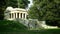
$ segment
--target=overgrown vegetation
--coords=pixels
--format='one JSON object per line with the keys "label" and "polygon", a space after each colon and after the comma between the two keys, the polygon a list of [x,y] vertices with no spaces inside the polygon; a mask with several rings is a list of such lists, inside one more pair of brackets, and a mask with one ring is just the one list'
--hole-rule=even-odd
{"label": "overgrown vegetation", "polygon": [[10,6],[16,8],[19,6],[19,8],[24,8],[28,7],[28,5],[29,1],[27,0],[0,0],[0,20],[3,20],[4,18],[4,12],[6,8]]}
{"label": "overgrown vegetation", "polygon": [[30,18],[34,18],[40,20],[60,20],[60,0],[34,0],[33,4],[34,2],[34,5],[30,8],[29,13]]}
{"label": "overgrown vegetation", "polygon": [[55,26],[57,22],[59,24],[56,26],[60,26],[60,0],[34,0],[33,4],[34,2],[34,5],[30,8],[29,13],[29,17],[33,19],[37,19],[41,21],[41,20],[48,21],[48,25],[49,24],[49,20],[51,24],[52,22],[54,23],[49,25],[51,25],[55,24]]}
{"label": "overgrown vegetation", "polygon": [[60,33],[60,29],[46,29],[34,30],[28,30],[27,27],[16,21],[12,21],[4,20],[0,20],[0,34],[59,34]]}
{"label": "overgrown vegetation", "polygon": [[11,31],[17,31],[26,30],[28,28],[22,24],[18,22],[5,20],[0,20],[0,32],[4,31],[4,32],[8,31],[6,32]]}

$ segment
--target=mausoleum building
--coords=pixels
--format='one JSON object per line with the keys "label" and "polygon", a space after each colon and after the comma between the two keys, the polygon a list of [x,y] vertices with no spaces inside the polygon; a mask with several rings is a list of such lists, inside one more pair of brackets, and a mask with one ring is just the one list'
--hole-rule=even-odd
{"label": "mausoleum building", "polygon": [[22,19],[27,19],[28,14],[26,9],[18,8],[7,7],[6,11],[4,11],[4,19],[11,20],[13,20],[17,18]]}
{"label": "mausoleum building", "polygon": [[[55,28],[59,28],[57,26],[53,27],[55,26],[49,26],[45,24],[45,21],[39,21],[36,19],[27,19],[28,15],[28,11],[26,9],[18,8],[7,7],[7,8],[4,12],[4,19],[9,20],[16,20],[14,19],[18,18],[18,22],[19,22],[28,27],[29,28],[40,28],[38,29],[43,28],[48,29],[51,28],[49,29]],[[21,19],[23,20],[20,20]]]}

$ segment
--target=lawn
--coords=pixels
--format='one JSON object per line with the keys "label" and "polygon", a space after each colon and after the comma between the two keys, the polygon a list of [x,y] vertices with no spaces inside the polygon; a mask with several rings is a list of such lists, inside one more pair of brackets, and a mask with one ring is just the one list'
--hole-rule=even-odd
{"label": "lawn", "polygon": [[11,32],[13,31],[9,32],[0,32],[0,34],[60,34],[60,29],[45,29],[47,30],[43,29],[45,30],[26,30],[19,31],[17,32],[18,31]]}
{"label": "lawn", "polygon": [[10,32],[13,31],[11,32],[16,31],[26,30],[27,28],[27,27],[18,22],[14,21],[2,20],[0,20],[0,32]]}
{"label": "lawn", "polygon": [[21,24],[17,22],[11,21],[6,21],[2,20],[4,21],[0,21],[0,34],[60,34],[60,29],[46,29],[34,30],[28,30],[28,28]]}

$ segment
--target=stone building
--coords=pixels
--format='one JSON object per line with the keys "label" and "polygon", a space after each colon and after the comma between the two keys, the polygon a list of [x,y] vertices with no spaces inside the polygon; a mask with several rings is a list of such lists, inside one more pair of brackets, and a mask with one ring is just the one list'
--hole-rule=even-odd
{"label": "stone building", "polygon": [[[18,21],[29,28],[29,27],[32,28],[40,28],[38,29],[42,28],[49,29],[55,28],[59,28],[57,26],[53,27],[55,26],[49,26],[45,24],[45,21],[39,21],[36,19],[27,19],[28,17],[28,11],[24,9],[20,8],[16,8],[8,7],[7,8],[4,12],[4,19],[9,20],[16,20],[14,19],[18,18]],[[23,20],[20,20],[21,19]]]}
{"label": "stone building", "polygon": [[13,20],[17,18],[22,19],[27,19],[28,14],[27,11],[27,10],[21,8],[17,8],[7,7],[6,11],[4,11],[4,19],[11,20]]}

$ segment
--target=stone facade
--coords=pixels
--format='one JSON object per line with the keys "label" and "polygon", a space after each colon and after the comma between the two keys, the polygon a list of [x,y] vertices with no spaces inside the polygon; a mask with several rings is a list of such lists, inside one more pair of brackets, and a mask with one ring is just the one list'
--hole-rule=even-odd
{"label": "stone facade", "polygon": [[4,19],[11,20],[13,20],[17,18],[22,19],[27,19],[28,14],[27,11],[27,10],[19,8],[17,8],[7,7],[6,11],[4,13],[5,16]]}

